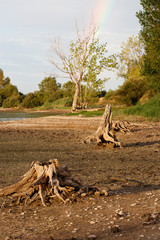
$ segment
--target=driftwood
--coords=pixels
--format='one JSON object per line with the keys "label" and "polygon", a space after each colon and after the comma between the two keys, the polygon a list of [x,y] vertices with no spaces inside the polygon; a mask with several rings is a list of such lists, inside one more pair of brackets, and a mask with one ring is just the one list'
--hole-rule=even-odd
{"label": "driftwood", "polygon": [[111,143],[115,146],[113,147],[121,147],[121,143],[117,140],[115,133],[116,132],[121,131],[126,133],[130,131],[129,130],[127,126],[126,126],[124,122],[117,122],[113,123],[112,120],[111,106],[110,105],[106,105],[104,114],[103,115],[99,126],[97,130],[93,135],[89,136],[84,139],[84,143],[89,143],[92,141],[97,140],[95,141],[99,144],[107,143],[107,144]]}
{"label": "driftwood", "polygon": [[127,121],[115,121],[117,122],[112,122],[112,127],[113,131],[118,132],[126,133],[130,133],[130,131],[128,127],[128,125],[129,125],[131,124]]}
{"label": "driftwood", "polygon": [[[60,167],[57,160],[56,159],[50,160],[46,163],[40,162],[39,161],[31,163],[31,168],[24,174],[21,181],[10,186],[0,189],[0,197],[7,197],[7,196],[11,197],[16,198],[17,204],[23,203],[28,204],[34,201],[40,197],[43,206],[46,206],[45,200],[47,197],[49,202],[55,197],[56,197],[63,202],[65,202],[73,198],[73,195],[77,194],[77,196],[90,194],[94,194],[95,192],[99,192],[98,188],[88,185],[83,185],[72,177],[70,172],[67,167]],[[102,195],[107,195],[107,192],[103,191]]]}

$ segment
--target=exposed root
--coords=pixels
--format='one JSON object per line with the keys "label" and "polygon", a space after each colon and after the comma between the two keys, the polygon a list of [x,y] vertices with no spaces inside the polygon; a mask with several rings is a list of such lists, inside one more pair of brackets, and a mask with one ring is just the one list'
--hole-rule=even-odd
{"label": "exposed root", "polygon": [[117,140],[116,135],[115,133],[119,131],[123,132],[124,133],[129,133],[130,131],[128,127],[127,126],[129,123],[126,121],[119,122],[121,121],[115,122],[113,124],[112,119],[111,107],[110,105],[106,105],[104,114],[103,115],[99,126],[96,132],[92,135],[85,138],[83,142],[86,143],[90,143],[93,141],[95,141],[96,142],[98,146],[103,147],[107,146],[107,148],[109,144],[112,144],[114,148],[115,147],[121,147],[121,143]]}
{"label": "exposed root", "polygon": [[91,136],[86,137],[84,141],[84,143],[90,143],[91,141],[95,141],[99,144],[100,143],[113,143],[115,147],[121,147],[121,143],[117,140],[115,135],[113,131],[112,130],[112,118],[111,107],[110,105],[106,105],[105,111],[103,115],[99,126],[96,132]]}
{"label": "exposed root", "polygon": [[57,160],[49,160],[49,161],[45,163],[37,161],[31,164],[31,168],[23,176],[21,181],[10,186],[4,188],[0,190],[0,197],[12,197],[17,199],[16,202],[17,205],[23,203],[26,205],[30,204],[40,198],[42,205],[46,207],[46,198],[51,203],[55,197],[64,203],[69,199],[73,199],[73,195],[79,196],[83,193],[92,194],[99,190],[96,188],[91,186],[83,185],[72,177],[67,167],[60,167]]}

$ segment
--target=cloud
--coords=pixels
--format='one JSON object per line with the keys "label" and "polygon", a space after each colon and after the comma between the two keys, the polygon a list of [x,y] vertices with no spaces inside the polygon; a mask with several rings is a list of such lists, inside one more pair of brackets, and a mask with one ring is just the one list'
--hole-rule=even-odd
{"label": "cloud", "polygon": [[[90,19],[94,5],[99,0],[27,0],[0,0],[1,4],[0,25],[0,67],[4,70],[14,83],[22,92],[33,91],[43,79],[46,73],[54,72],[51,65],[47,62],[47,58],[49,55],[49,51],[50,40],[57,36],[61,38],[63,48],[66,53],[70,41],[74,39],[75,35],[75,21],[76,19],[81,30],[82,24],[87,25]],[[128,0],[117,0],[117,4],[115,7],[107,24],[105,22],[102,35],[104,35],[102,41],[109,43],[107,46],[109,53],[115,53],[119,52],[122,41],[126,41],[130,35],[138,33],[139,29],[138,21],[135,16],[136,11],[139,9],[139,0],[130,1]],[[112,86],[112,82],[108,82]],[[112,76],[113,80],[116,77]],[[60,78],[58,81],[62,81]]]}
{"label": "cloud", "polygon": [[[33,28],[34,27],[39,27],[37,26],[43,27],[64,28],[64,26],[70,26],[74,17],[74,19],[78,18],[84,7],[84,0],[83,1],[75,0],[67,0],[67,4],[65,0],[29,0],[24,1],[20,0],[13,0],[15,1],[7,0],[1,0],[1,9],[3,9],[5,13],[1,12],[1,16],[0,17],[4,24],[9,24],[13,25],[15,24],[19,26],[29,27]],[[91,0],[87,0],[87,5],[91,4],[94,2]]]}

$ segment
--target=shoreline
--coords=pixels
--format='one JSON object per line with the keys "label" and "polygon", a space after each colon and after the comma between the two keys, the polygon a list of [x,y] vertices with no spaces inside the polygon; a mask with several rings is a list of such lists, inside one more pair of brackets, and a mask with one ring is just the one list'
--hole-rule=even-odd
{"label": "shoreline", "polygon": [[54,108],[56,109],[42,110],[37,110],[29,109],[23,108],[25,109],[13,108],[4,108],[0,107],[0,112],[14,112],[12,113],[17,112],[36,113],[40,113],[47,112],[45,113],[49,112],[48,113],[52,112],[50,113],[54,112],[52,113],[56,112],[54,113],[58,112],[62,112],[65,113],[70,112],[70,109],[60,109]]}

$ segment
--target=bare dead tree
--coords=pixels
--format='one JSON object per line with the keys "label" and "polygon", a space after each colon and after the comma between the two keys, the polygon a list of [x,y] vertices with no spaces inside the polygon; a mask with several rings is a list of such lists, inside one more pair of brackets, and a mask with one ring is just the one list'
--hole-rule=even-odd
{"label": "bare dead tree", "polygon": [[[95,36],[97,29],[92,25],[88,31],[84,28],[83,32],[81,35],[80,33],[77,26],[76,27],[76,40],[75,42],[71,42],[68,55],[64,53],[60,40],[61,39],[55,38],[53,42],[52,40],[50,49],[51,55],[49,59],[50,63],[57,69],[72,81],[75,85],[75,90],[72,107],[72,110],[75,110],[77,106],[77,103],[80,89],[79,88],[81,82],[82,82],[84,74],[86,74],[87,68],[87,60],[89,56],[91,53],[91,44],[94,42]],[[56,58],[58,58],[58,62],[57,63]]]}
{"label": "bare dead tree", "polygon": [[[70,42],[68,55],[63,51],[62,46],[60,39],[56,38],[51,43],[50,52],[50,56],[49,61],[58,71],[62,73],[64,77],[69,78],[71,82],[73,82],[75,86],[75,91],[72,106],[72,110],[76,110],[80,91],[81,82],[87,80],[86,89],[89,85],[90,82],[92,86],[97,80],[97,76],[104,70],[111,70],[117,67],[117,63],[116,59],[114,55],[107,56],[107,43],[100,43],[100,40],[97,34],[98,29],[92,22],[87,30],[84,26],[83,32],[80,32],[76,24],[76,40]],[[105,77],[101,84],[102,84],[109,79]],[[87,90],[86,93],[87,95]]]}

